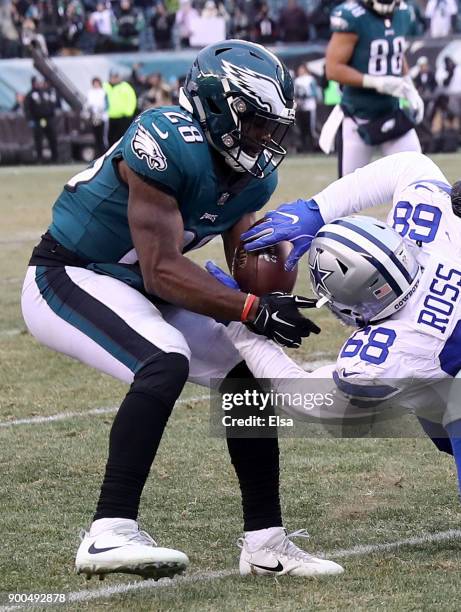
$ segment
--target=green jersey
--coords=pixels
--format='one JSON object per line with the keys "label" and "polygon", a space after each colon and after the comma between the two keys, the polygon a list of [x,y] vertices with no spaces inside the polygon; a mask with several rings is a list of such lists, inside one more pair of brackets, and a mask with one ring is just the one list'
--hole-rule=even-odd
{"label": "green jersey", "polygon": [[[405,2],[401,2],[395,10],[392,16],[382,17],[355,0],[351,0],[339,5],[332,11],[331,20],[331,28],[333,32],[355,33],[358,37],[349,65],[362,73],[380,76],[402,76],[403,70],[405,43],[405,38],[411,27],[411,14]],[[391,112],[399,107],[399,100],[392,96],[381,94],[372,89],[345,85],[343,91],[342,105],[348,113],[360,118],[373,119]]]}
{"label": "green jersey", "polygon": [[[199,247],[230,228],[246,213],[257,211],[268,201],[278,183],[276,171],[260,179],[247,174],[239,174],[228,170],[224,173],[219,171],[223,164],[216,164],[212,151],[198,122],[190,113],[177,106],[146,110],[134,121],[122,139],[111,147],[105,155],[95,161],[92,166],[74,176],[67,184],[54,205],[52,223],[48,230],[60,244],[86,261],[98,263],[134,263],[137,259],[127,218],[128,188],[118,173],[117,162],[123,159],[130,168],[147,182],[176,198],[184,226],[183,252]],[[225,180],[230,174],[232,181]]]}

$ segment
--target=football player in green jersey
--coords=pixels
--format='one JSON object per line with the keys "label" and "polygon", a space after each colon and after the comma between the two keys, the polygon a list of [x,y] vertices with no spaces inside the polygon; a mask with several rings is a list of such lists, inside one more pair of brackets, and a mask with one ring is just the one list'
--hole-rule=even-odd
{"label": "football player in green jersey", "polygon": [[[152,538],[138,528],[137,517],[141,494],[171,411],[187,379],[209,387],[215,379],[252,377],[218,321],[244,321],[252,330],[287,346],[298,347],[303,337],[320,330],[300,313],[299,307],[310,307],[312,301],[285,294],[272,294],[259,298],[222,285],[183,254],[220,235],[230,256],[231,234],[246,229],[277,186],[277,167],[286,154],[281,141],[294,120],[292,79],[284,65],[262,46],[240,41],[224,41],[201,50],[181,92],[180,105],[148,110],[135,120],[123,137],[89,168],[70,179],[54,205],[51,225],[31,257],[21,300],[24,318],[31,333],[42,343],[132,385],[112,424],[106,470],[94,519],[77,552],[76,570],[87,575],[125,572],[157,577],[183,572],[189,561],[181,551],[158,547]],[[297,575],[336,573],[342,568],[331,562],[312,557],[290,542],[282,526],[279,493],[278,443],[276,438],[228,438],[228,449],[241,486],[246,548],[251,550],[256,565],[254,573],[283,573],[283,555],[298,559]]]}
{"label": "football player in green jersey", "polygon": [[[338,168],[341,176],[369,163],[376,145],[381,145],[381,150],[384,155],[405,151],[421,151],[420,145],[414,126],[423,119],[424,105],[410,78],[405,58],[405,37],[411,26],[411,15],[405,2],[394,0],[350,0],[341,4],[333,10],[331,17],[331,28],[333,33],[326,52],[326,76],[340,83],[343,87],[341,111],[336,108],[322,130],[321,147],[326,153],[331,150],[334,135],[340,126],[337,136]],[[399,98],[407,98],[409,105],[409,112],[400,109]]]}

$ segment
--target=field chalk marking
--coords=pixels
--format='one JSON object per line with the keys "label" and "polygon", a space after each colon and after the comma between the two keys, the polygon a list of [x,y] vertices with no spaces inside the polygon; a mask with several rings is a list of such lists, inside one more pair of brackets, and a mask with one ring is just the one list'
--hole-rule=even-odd
{"label": "field chalk marking", "polygon": [[[34,425],[66,420],[74,418],[80,418],[97,415],[110,414],[114,413],[118,410],[119,406],[113,406],[111,407],[102,407],[80,412],[63,412],[52,415],[42,416],[37,416],[7,421],[0,421],[0,428],[4,428],[23,425]],[[186,404],[190,402],[195,402],[209,399],[210,395],[201,395],[188,398],[182,398],[177,401],[177,404]]]}
{"label": "field chalk marking", "polygon": [[[29,417],[19,419],[0,421],[0,429],[24,425],[34,425],[50,423],[58,421],[68,420],[74,418],[84,418],[90,416],[94,416],[114,413],[118,410],[118,406],[111,406],[107,407],[100,407],[84,411],[74,411],[62,412],[51,415]],[[330,364],[333,360],[318,359],[320,360],[305,362],[300,365],[307,370],[313,370],[324,365]],[[188,398],[179,399],[177,404],[185,404],[189,402],[194,402],[208,400],[211,396],[204,394],[205,395],[195,396]],[[22,333],[23,330],[17,329],[12,329],[2,333],[6,335],[10,336]],[[314,357],[322,357],[326,354],[319,352],[312,355]],[[0,337],[3,335],[0,330]]]}
{"label": "field chalk marking", "polygon": [[[222,570],[220,571],[200,572],[184,576],[179,576],[172,580],[168,579],[139,581],[130,583],[117,584],[96,589],[90,589],[68,592],[66,604],[91,601],[96,599],[107,598],[117,595],[144,590],[180,587],[184,585],[215,580],[239,575],[237,570]],[[446,531],[422,535],[387,543],[363,545],[358,545],[348,549],[337,549],[330,552],[324,552],[314,553],[317,557],[338,559],[389,551],[408,546],[416,546],[461,539],[461,530],[453,529]],[[0,612],[9,612],[14,610],[27,608],[28,604],[18,604],[16,605],[0,607]]]}

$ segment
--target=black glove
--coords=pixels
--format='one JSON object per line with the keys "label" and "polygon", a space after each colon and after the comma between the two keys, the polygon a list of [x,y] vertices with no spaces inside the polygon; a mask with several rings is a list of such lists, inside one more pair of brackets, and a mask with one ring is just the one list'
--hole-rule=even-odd
{"label": "black glove", "polygon": [[282,346],[293,348],[299,348],[302,342],[302,338],[307,337],[312,333],[317,334],[322,330],[314,323],[300,314],[299,308],[311,308],[315,307],[317,300],[279,292],[273,292],[260,298],[255,320],[244,324],[254,333],[265,336]]}

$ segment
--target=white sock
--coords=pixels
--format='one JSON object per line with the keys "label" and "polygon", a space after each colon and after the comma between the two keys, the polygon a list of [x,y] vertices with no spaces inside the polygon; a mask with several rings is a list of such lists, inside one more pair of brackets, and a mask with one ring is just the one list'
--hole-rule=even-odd
{"label": "white sock", "polygon": [[268,540],[273,536],[279,533],[285,534],[285,531],[283,527],[272,527],[268,528],[245,532],[245,540],[249,548],[253,550],[259,548]]}
{"label": "white sock", "polygon": [[103,518],[94,521],[91,525],[89,534],[93,537],[98,535],[105,531],[111,530],[117,527],[125,527],[137,529],[137,522],[131,519],[119,518]]}

